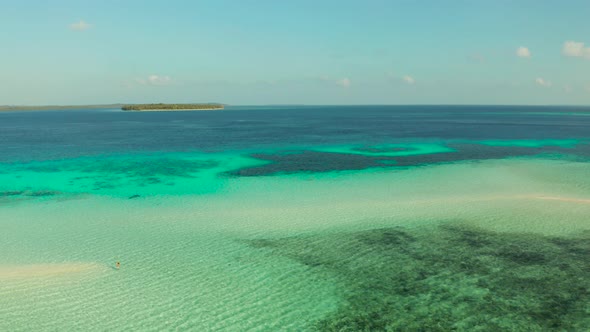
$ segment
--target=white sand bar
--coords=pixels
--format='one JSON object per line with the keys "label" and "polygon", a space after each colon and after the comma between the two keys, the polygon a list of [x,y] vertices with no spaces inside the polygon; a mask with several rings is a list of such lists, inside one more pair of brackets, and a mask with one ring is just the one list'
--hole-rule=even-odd
{"label": "white sand bar", "polygon": [[0,266],[0,279],[36,278],[68,275],[102,269],[103,267],[95,263],[54,263],[52,264],[37,264]]}

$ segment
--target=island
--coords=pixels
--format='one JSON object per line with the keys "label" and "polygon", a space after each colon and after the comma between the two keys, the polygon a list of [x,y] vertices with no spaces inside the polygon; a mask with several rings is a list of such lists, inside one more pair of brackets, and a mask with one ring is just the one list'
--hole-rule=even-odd
{"label": "island", "polygon": [[170,104],[159,103],[155,104],[144,104],[124,105],[120,108],[125,111],[186,111],[209,110],[217,110],[224,109],[224,105],[220,104],[206,103],[208,104]]}

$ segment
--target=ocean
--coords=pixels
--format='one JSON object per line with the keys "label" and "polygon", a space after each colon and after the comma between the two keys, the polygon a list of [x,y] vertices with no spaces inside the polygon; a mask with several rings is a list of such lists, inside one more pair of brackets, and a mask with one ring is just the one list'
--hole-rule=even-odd
{"label": "ocean", "polygon": [[113,109],[0,112],[0,331],[484,331],[590,331],[590,107],[514,106],[231,106],[221,111],[169,112],[125,112]]}

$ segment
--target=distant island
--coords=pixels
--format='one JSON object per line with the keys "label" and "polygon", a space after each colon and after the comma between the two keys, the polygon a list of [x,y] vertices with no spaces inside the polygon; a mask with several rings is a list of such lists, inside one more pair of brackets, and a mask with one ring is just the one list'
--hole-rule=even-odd
{"label": "distant island", "polygon": [[182,111],[205,110],[217,110],[224,109],[224,105],[220,104],[169,104],[159,103],[157,104],[145,104],[123,105],[121,108],[122,110],[127,111]]}
{"label": "distant island", "polygon": [[125,111],[182,111],[205,110],[217,110],[224,109],[224,105],[219,103],[182,104],[166,104],[162,103],[152,104],[125,104],[120,103],[116,104],[81,105],[0,105],[0,112],[5,111],[53,111],[70,110],[72,111],[88,109],[121,109]]}

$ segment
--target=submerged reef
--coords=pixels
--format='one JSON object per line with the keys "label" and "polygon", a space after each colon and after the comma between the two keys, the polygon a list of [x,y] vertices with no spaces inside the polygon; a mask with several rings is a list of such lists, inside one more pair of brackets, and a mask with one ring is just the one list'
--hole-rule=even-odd
{"label": "submerged reef", "polygon": [[38,200],[59,199],[63,199],[66,197],[63,192],[52,190],[32,190],[29,188],[22,190],[0,190],[0,205],[2,205],[13,202],[28,200]]}
{"label": "submerged reef", "polygon": [[231,176],[259,176],[285,174],[291,174],[305,172],[326,172],[342,170],[360,170],[373,167],[383,167],[386,161],[394,162],[393,158],[389,157],[378,157],[352,154],[312,151],[308,151],[282,152],[273,154],[259,153],[250,155],[250,157],[261,160],[271,162],[265,165],[241,168],[227,172]]}
{"label": "submerged reef", "polygon": [[46,197],[55,196],[61,194],[61,193],[57,191],[47,190],[39,190],[35,191],[25,190],[17,190],[15,191],[0,191],[0,198],[5,197]]}
{"label": "submerged reef", "polygon": [[59,161],[49,161],[36,164],[24,164],[20,167],[29,171],[47,173],[69,171],[75,171],[83,173],[110,174],[114,174],[132,178],[146,178],[160,176],[183,177],[192,177],[193,173],[203,169],[207,169],[217,166],[216,162],[212,160],[195,160],[165,157],[156,157],[134,156],[132,157],[126,157],[84,158]]}
{"label": "submerged reef", "polygon": [[81,158],[77,159],[31,163],[26,163],[16,167],[16,171],[27,171],[39,173],[52,173],[69,172],[79,175],[69,179],[68,185],[79,184],[89,186],[94,190],[113,189],[132,184],[144,187],[157,184],[179,178],[192,178],[201,171],[216,167],[218,163],[213,160],[199,160],[164,157],[137,156],[135,157]]}
{"label": "submerged reef", "polygon": [[334,278],[340,282],[342,302],[338,310],[316,323],[318,331],[590,331],[590,231],[575,237],[554,237],[532,234],[499,233],[464,225],[448,223],[437,227],[408,229],[398,227],[346,233],[314,235],[275,239],[259,239],[248,242],[251,246],[289,257],[317,272],[320,277]]}
{"label": "submerged reef", "polygon": [[[273,153],[257,153],[249,155],[249,157],[266,162],[264,165],[250,166],[226,172],[229,176],[266,176],[301,173],[316,173],[349,170],[359,170],[371,168],[399,168],[465,161],[472,161],[521,157],[542,156],[547,159],[555,156],[572,158],[572,156],[585,161],[590,157],[590,144],[584,144],[560,146],[544,145],[535,146],[509,145],[496,145],[469,143],[450,143],[445,145],[441,145],[439,150],[432,152],[425,151],[423,154],[419,149],[410,147],[390,147],[372,146],[353,147],[347,152],[318,151],[312,150],[288,151],[280,151]],[[410,152],[395,156],[390,154],[393,152]]]}

